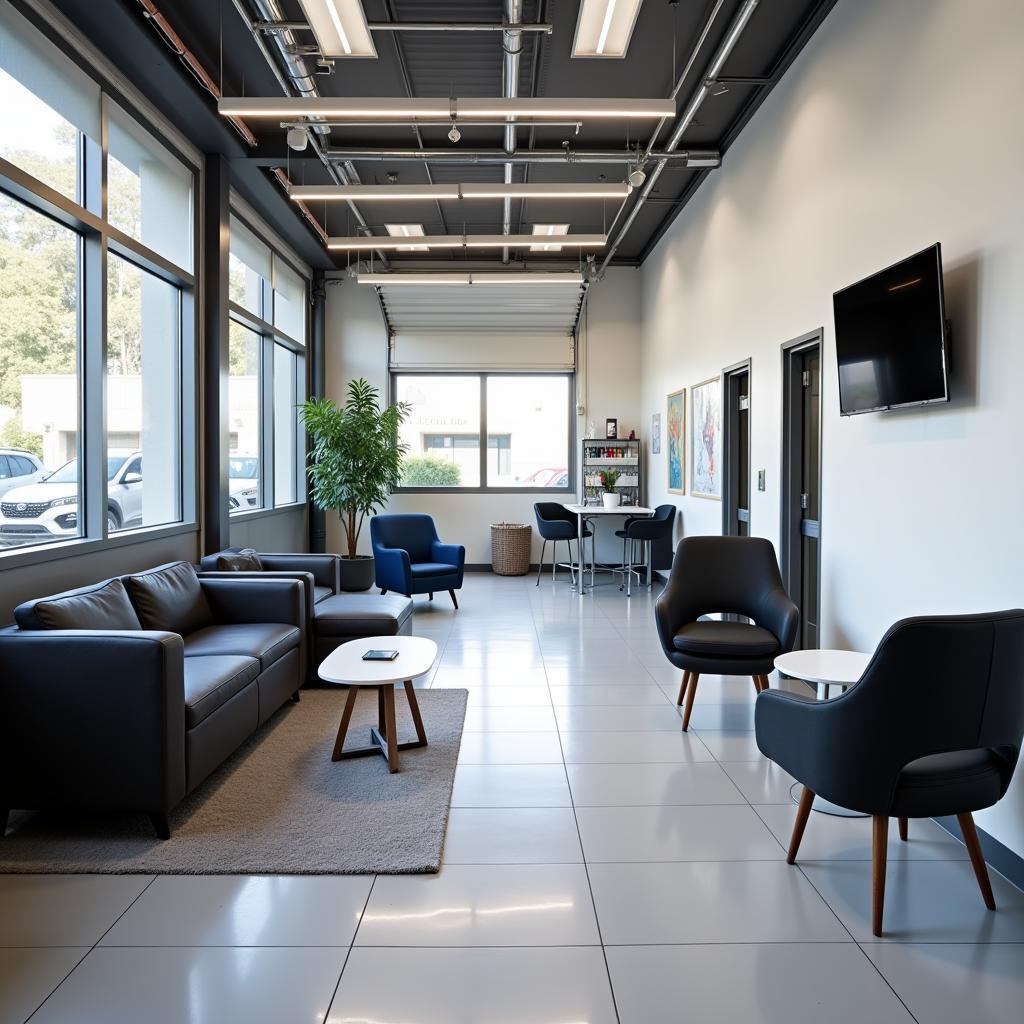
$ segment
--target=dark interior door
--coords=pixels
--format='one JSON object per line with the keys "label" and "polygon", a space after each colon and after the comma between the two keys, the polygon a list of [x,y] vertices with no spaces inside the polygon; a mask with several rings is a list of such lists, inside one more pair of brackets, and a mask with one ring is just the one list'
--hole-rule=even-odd
{"label": "dark interior door", "polygon": [[723,533],[728,536],[750,536],[750,370],[749,362],[725,372],[725,393],[726,407],[724,421],[725,430],[724,445],[725,461],[724,474],[725,490],[723,505]]}

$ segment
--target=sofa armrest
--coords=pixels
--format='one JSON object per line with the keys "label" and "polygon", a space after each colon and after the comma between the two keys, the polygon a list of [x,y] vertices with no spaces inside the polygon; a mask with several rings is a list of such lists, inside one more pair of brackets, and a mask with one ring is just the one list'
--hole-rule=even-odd
{"label": "sofa armrest", "polygon": [[435,540],[432,544],[432,556],[435,561],[442,564],[449,564],[463,570],[465,562],[465,547],[461,545],[448,544]]}
{"label": "sofa armrest", "polygon": [[286,623],[305,630],[307,622],[306,609],[306,590],[303,580],[296,578],[267,578],[265,573],[242,574],[230,573],[231,578],[213,577],[207,574],[200,575],[200,584],[218,623]]}
{"label": "sofa armrest", "polygon": [[312,574],[317,585],[329,587],[335,595],[339,592],[339,556],[335,554],[313,553],[261,553],[260,558],[266,570],[276,572],[304,572]]}
{"label": "sofa armrest", "polygon": [[405,549],[384,547],[375,545],[373,549],[375,564],[376,585],[382,589],[395,591],[403,594],[407,592],[411,584],[411,560],[409,554]]}
{"label": "sofa armrest", "polygon": [[304,593],[304,602],[307,622],[311,621],[315,605],[314,592],[315,578],[312,573],[300,571],[245,571],[201,571],[197,574],[201,582],[206,579],[231,581],[246,580],[296,580],[302,582]]}
{"label": "sofa armrest", "polygon": [[90,807],[166,813],[186,794],[183,644],[178,634],[157,631],[15,630],[0,634],[0,808]]}

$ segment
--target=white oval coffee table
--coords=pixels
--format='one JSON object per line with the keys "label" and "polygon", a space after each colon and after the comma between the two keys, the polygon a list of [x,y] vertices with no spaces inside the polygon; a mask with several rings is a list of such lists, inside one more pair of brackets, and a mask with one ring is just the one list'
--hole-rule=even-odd
{"label": "white oval coffee table", "polygon": [[[793,651],[775,658],[775,667],[780,673],[815,684],[817,700],[828,700],[830,687],[839,686],[842,691],[859,680],[871,658],[869,653],[829,649]],[[846,817],[865,817],[862,813],[847,809],[816,796],[811,809],[824,813]],[[799,803],[799,797],[795,791],[802,785],[798,782],[791,787],[790,794],[794,802]]]}
{"label": "white oval coffee table", "polygon": [[[385,636],[348,641],[337,648],[319,665],[318,674],[323,681],[345,687],[349,690],[332,754],[332,761],[378,754],[386,756],[391,773],[399,771],[398,751],[426,746],[427,740],[412,679],[429,671],[437,654],[436,642],[426,638],[403,636]],[[356,700],[361,689],[376,689],[378,694],[378,725],[370,730],[371,745],[347,750],[343,748]],[[398,742],[397,735],[394,688],[396,683],[403,683],[417,737],[416,741]],[[397,650],[399,655],[392,661],[365,661],[362,656],[369,650]]]}

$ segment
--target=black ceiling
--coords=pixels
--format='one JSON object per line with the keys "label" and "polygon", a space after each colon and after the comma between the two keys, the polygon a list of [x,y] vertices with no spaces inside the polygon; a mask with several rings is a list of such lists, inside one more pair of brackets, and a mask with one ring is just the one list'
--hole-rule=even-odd
{"label": "black ceiling", "polygon": [[[288,151],[284,131],[276,121],[250,121],[260,143],[252,150],[216,114],[213,99],[195,82],[147,19],[139,0],[56,0],[56,5],[201,149],[229,155],[237,188],[315,265],[328,266],[334,262],[290,205],[269,170],[281,166],[295,183],[330,183],[329,172],[308,149],[302,157]],[[550,22],[554,33],[523,33],[519,94],[555,97],[667,97],[690,55],[717,0],[645,0],[624,60],[575,59],[570,56],[579,5],[568,0],[525,0],[522,22]],[[500,32],[456,33],[375,33],[377,60],[336,60],[334,73],[314,78],[321,95],[331,96],[501,96],[503,39]],[[683,137],[681,147],[726,150],[834,4],[836,0],[761,0],[721,74],[727,78],[765,78],[765,84],[731,84],[706,100]],[[154,0],[157,7],[227,95],[282,96],[282,89],[238,9],[260,18],[256,0]],[[519,128],[518,148],[531,149],[622,150],[621,163],[514,165],[513,181],[551,182],[622,181],[627,171],[626,146],[648,143],[652,122],[588,121],[577,134],[572,127],[543,126]],[[387,221],[421,222],[427,234],[501,232],[502,202],[489,202],[366,203],[359,209],[373,233],[384,234]],[[613,263],[640,263],[708,172],[669,163],[617,249]],[[404,149],[482,149],[502,151],[501,127],[465,127],[459,144],[449,142],[446,128],[405,126],[333,129],[329,143],[334,147]],[[363,0],[369,21],[502,22],[502,0],[439,3],[434,0]],[[362,183],[388,183],[390,171],[402,183],[478,181],[502,181],[503,165],[469,165],[361,160],[353,164]],[[512,203],[512,231],[529,233],[532,222],[569,222],[571,232],[600,233],[614,225],[617,203],[535,201]],[[677,111],[684,109],[742,1],[724,0],[678,97]],[[356,220],[345,204],[319,204],[312,210],[330,234],[357,234]],[[298,0],[276,0],[286,20],[302,20]],[[673,129],[668,123],[654,146],[663,146]],[[296,39],[312,43],[313,35],[301,32]],[[626,202],[625,215],[636,201],[637,191]]]}

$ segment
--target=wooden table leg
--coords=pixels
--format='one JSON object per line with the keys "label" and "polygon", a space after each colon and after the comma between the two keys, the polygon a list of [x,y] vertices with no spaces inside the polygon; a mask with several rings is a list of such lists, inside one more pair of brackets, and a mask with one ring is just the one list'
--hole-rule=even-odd
{"label": "wooden table leg", "polygon": [[332,761],[340,761],[344,743],[358,694],[358,687],[350,687],[337,735],[332,755]]}
{"label": "wooden table leg", "polygon": [[384,687],[380,687],[378,690],[378,728],[382,733],[386,733],[385,701],[384,694]]}
{"label": "wooden table leg", "polygon": [[387,754],[389,769],[392,774],[399,770],[398,760],[398,752],[394,692],[394,685],[389,685],[381,689],[384,696]]}
{"label": "wooden table leg", "polygon": [[411,680],[404,680],[404,686],[418,741],[423,745],[427,745],[427,739],[420,711],[413,684]]}

